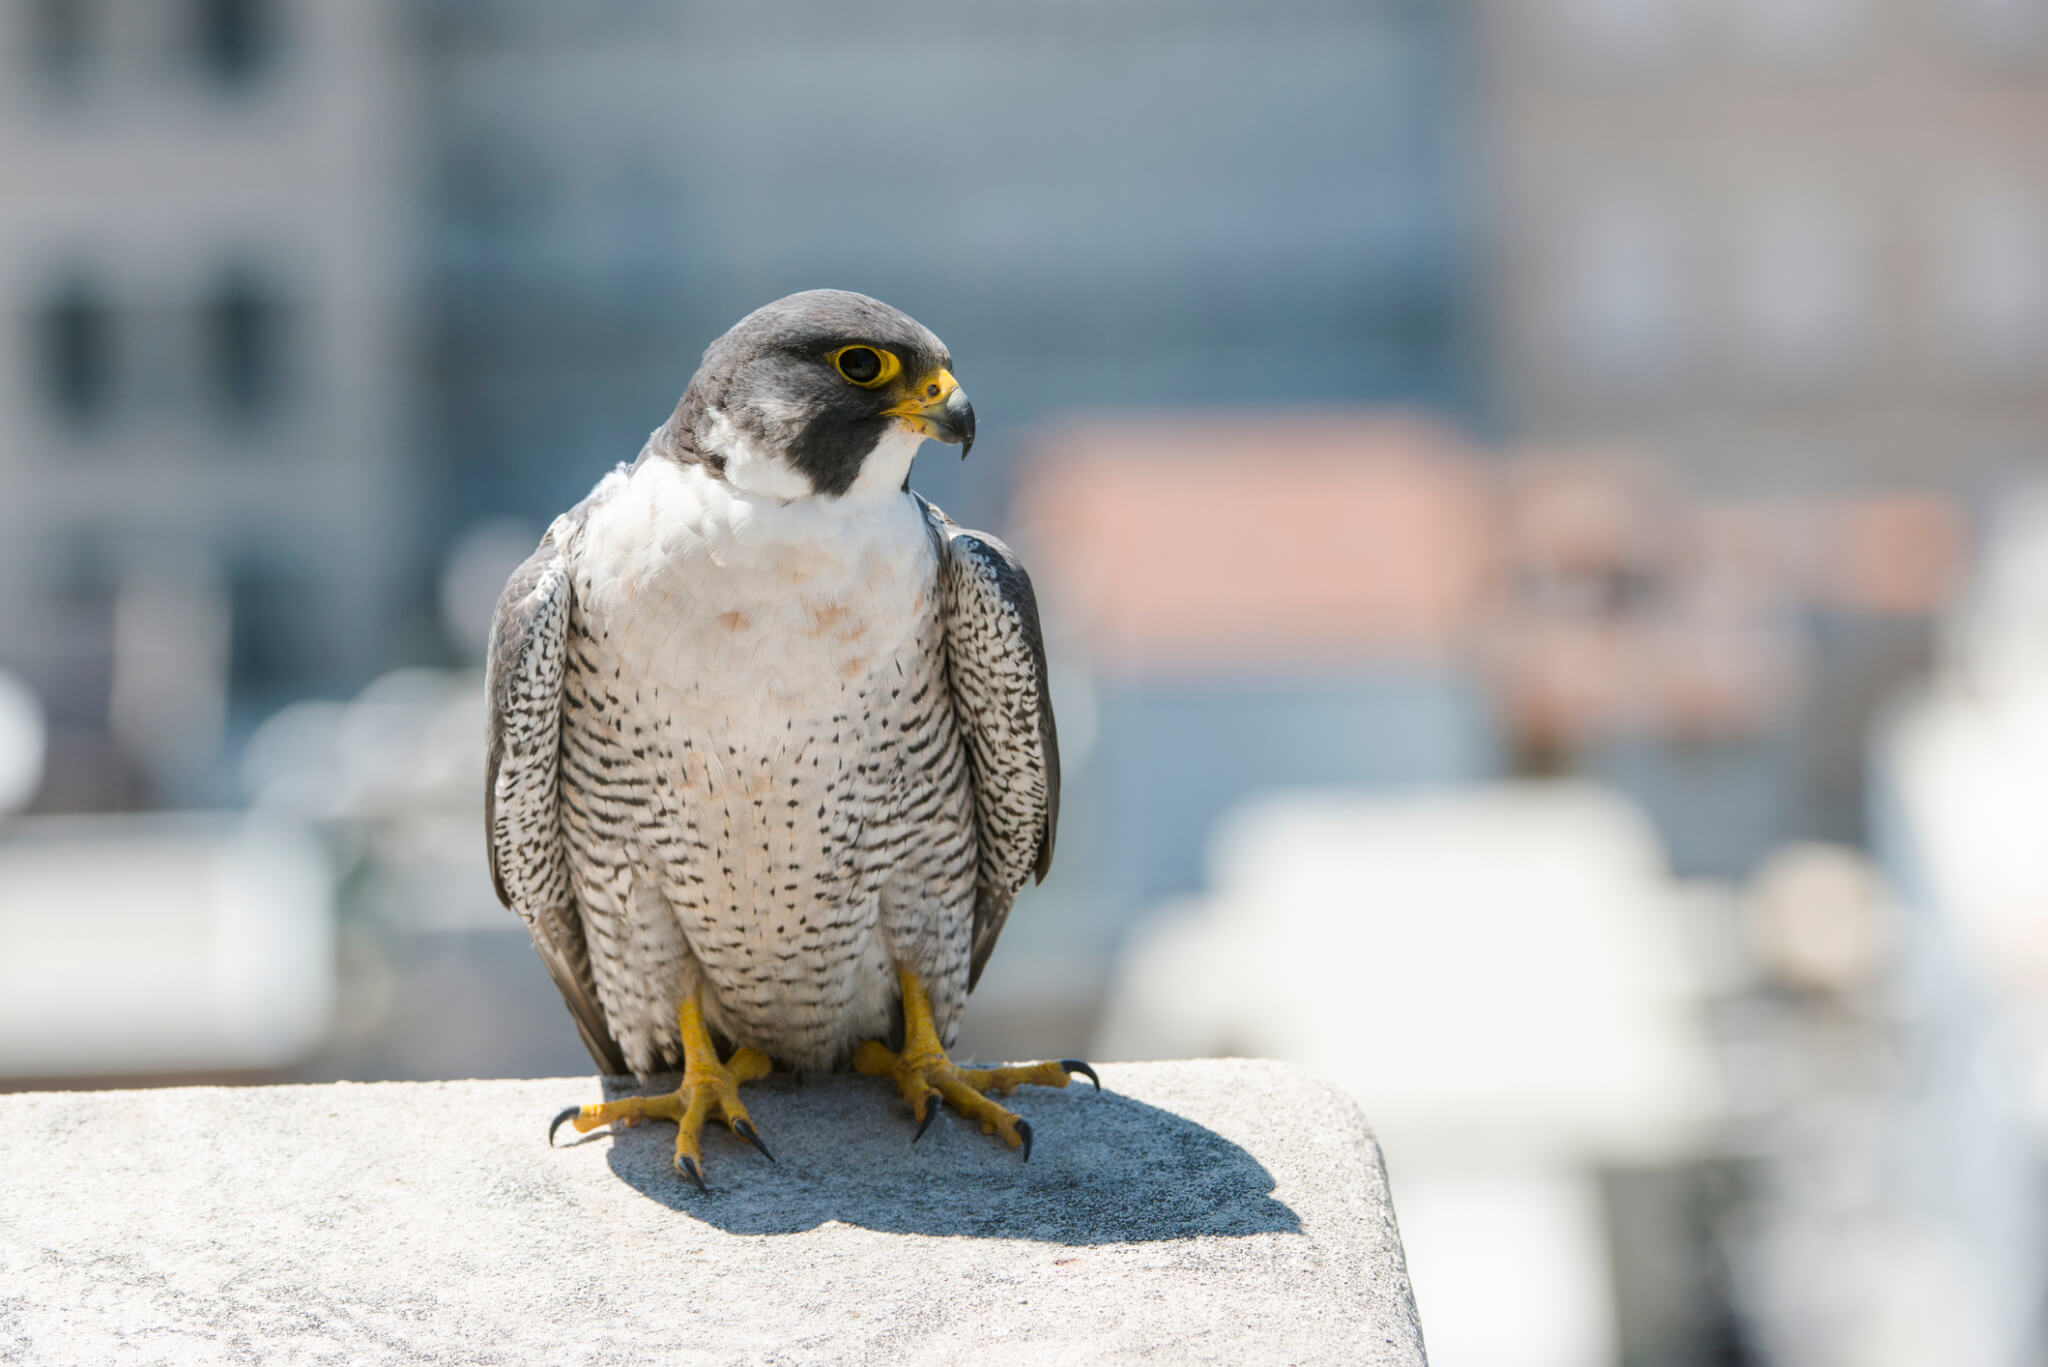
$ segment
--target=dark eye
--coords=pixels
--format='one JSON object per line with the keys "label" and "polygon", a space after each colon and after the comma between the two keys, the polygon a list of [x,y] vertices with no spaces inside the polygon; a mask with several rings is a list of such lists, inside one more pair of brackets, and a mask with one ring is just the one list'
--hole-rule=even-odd
{"label": "dark eye", "polygon": [[857,385],[873,384],[881,375],[883,368],[882,358],[873,348],[856,346],[841,350],[836,357],[836,364],[839,371],[846,379]]}

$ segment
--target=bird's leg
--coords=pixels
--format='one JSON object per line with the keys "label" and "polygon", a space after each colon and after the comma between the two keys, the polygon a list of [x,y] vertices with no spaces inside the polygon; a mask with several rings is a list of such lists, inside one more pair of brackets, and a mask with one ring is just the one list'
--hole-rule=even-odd
{"label": "bird's leg", "polygon": [[566,1119],[581,1133],[615,1122],[628,1126],[648,1117],[673,1120],[678,1126],[674,1163],[677,1169],[705,1190],[700,1136],[704,1123],[714,1112],[728,1123],[733,1132],[773,1161],[738,1096],[739,1084],[766,1076],[772,1069],[767,1056],[752,1048],[739,1048],[721,1065],[706,1027],[697,993],[693,993],[678,1006],[678,1024],[684,1052],[683,1078],[676,1092],[649,1097],[632,1097],[567,1109],[555,1117],[549,1135]]}
{"label": "bird's leg", "polygon": [[984,1133],[998,1133],[1011,1148],[1019,1148],[1028,1162],[1033,1135],[1027,1121],[987,1098],[986,1093],[1008,1095],[1024,1084],[1065,1087],[1074,1073],[1085,1075],[1100,1089],[1100,1081],[1091,1066],[1077,1059],[993,1068],[961,1068],[951,1062],[941,1047],[926,991],[914,970],[898,967],[904,1017],[904,1045],[899,1053],[874,1040],[863,1042],[854,1055],[854,1068],[863,1075],[891,1077],[918,1124],[913,1140],[921,1138],[944,1101],[961,1114],[980,1123]]}

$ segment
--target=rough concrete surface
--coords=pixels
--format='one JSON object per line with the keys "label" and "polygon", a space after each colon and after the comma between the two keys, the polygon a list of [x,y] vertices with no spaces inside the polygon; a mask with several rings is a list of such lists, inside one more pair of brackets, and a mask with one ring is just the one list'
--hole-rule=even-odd
{"label": "rough concrete surface", "polygon": [[748,1087],[749,1109],[777,1160],[772,1165],[727,1133],[707,1133],[708,1198],[670,1169],[674,1127],[660,1122],[545,1146],[546,1122],[563,1105],[599,1098],[596,1078],[0,1095],[7,1173],[0,1190],[0,1360],[46,1363],[1027,1363],[1034,1367],[1100,1361],[1422,1364],[1424,1354],[1383,1169],[1368,1127],[1350,1100],[1298,1070],[1269,1062],[1208,1061],[1103,1066],[1104,1091],[1025,1089],[1012,1103],[1037,1131],[1030,1164],[948,1111],[914,1149],[907,1113],[883,1082],[865,1078],[773,1079]]}

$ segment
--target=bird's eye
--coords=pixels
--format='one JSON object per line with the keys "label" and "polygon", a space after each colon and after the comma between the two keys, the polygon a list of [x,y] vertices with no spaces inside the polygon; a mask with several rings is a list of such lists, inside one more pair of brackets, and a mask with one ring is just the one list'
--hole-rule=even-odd
{"label": "bird's eye", "polygon": [[842,348],[831,353],[829,359],[842,377],[859,387],[875,388],[895,377],[901,370],[901,363],[892,353],[868,346],[856,345]]}

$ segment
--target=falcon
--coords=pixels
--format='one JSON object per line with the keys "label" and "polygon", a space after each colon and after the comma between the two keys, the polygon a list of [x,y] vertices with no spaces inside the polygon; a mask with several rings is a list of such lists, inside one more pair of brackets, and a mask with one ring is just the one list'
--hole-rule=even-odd
{"label": "falcon", "polygon": [[944,1103],[1030,1157],[1031,1127],[989,1096],[1096,1074],[1078,1059],[989,1069],[957,1066],[946,1053],[1019,889],[1050,866],[1058,808],[1059,762],[1037,607],[1024,567],[998,538],[959,527],[908,488],[912,459],[926,437],[971,449],[976,419],[939,338],[903,313],[863,294],[821,289],[790,296],[751,313],[711,345],[673,413],[638,453],[553,524],[501,594],[491,630],[486,815],[490,864],[499,899],[522,917],[592,1056],[605,1075],[682,1073],[676,1091],[566,1109],[577,1131],[657,1117],[677,1122],[675,1166],[703,1189],[702,1129],[714,1116],[767,1156],[737,1089],[779,1065],[801,1072],[852,1069],[892,1080],[922,1136]]}

